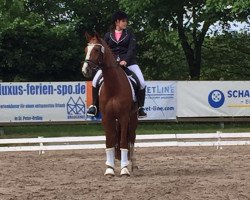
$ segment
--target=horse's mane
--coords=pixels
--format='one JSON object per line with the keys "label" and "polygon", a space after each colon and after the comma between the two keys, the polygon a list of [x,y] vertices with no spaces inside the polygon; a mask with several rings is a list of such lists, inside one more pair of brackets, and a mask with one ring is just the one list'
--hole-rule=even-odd
{"label": "horse's mane", "polygon": [[100,39],[100,41],[99,41],[101,44],[105,49],[105,55],[106,59],[110,59],[111,63],[113,64],[113,62],[115,66],[118,66],[113,54],[112,50],[110,48],[107,44],[104,39]]}

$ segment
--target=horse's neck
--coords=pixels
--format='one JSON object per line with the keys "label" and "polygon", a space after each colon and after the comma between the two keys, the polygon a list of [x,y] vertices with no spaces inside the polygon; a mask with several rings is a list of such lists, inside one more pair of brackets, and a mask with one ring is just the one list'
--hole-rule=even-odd
{"label": "horse's neck", "polygon": [[111,51],[108,47],[109,46],[105,45],[105,51],[103,67],[102,72],[103,70],[103,75],[105,86],[109,87],[109,89],[116,89],[118,84],[120,80],[119,79],[120,76],[118,75],[120,70],[118,69],[119,67],[116,62]]}
{"label": "horse's neck", "polygon": [[118,67],[112,52],[111,50],[105,42],[103,41],[102,45],[103,45],[105,49],[104,58],[103,57],[104,61],[104,67],[103,65],[104,69],[105,69]]}
{"label": "horse's neck", "polygon": [[126,78],[125,74],[121,68],[118,65],[115,59],[111,50],[105,42],[102,42],[102,44],[105,48],[104,60],[103,67],[102,72],[103,70],[104,85],[110,93],[116,93],[122,91],[124,88],[124,82]]}

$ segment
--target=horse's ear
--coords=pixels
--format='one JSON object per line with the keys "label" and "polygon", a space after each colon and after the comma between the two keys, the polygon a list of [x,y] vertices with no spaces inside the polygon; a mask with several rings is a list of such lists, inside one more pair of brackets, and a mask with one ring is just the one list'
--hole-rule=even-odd
{"label": "horse's ear", "polygon": [[97,39],[99,41],[101,41],[101,37],[100,37],[99,33],[95,32],[94,35]]}
{"label": "horse's ear", "polygon": [[89,40],[94,36],[91,36],[86,30],[85,35],[87,41],[91,41]]}

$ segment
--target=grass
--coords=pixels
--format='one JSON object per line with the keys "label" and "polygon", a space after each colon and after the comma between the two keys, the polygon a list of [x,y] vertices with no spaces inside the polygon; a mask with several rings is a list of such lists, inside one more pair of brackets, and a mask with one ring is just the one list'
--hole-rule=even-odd
{"label": "grass", "polygon": [[[84,136],[105,135],[101,124],[89,124],[75,125],[69,124],[67,125],[37,125],[29,126],[31,125],[19,126],[10,126],[4,127],[4,134],[0,136],[0,139],[7,138],[14,138],[37,137],[39,136],[48,137],[77,136]],[[225,123],[222,129],[220,123],[185,123],[167,122],[165,123],[140,123],[137,130],[137,134],[162,134],[185,133],[206,133],[219,131],[226,132],[250,132],[250,123]]]}

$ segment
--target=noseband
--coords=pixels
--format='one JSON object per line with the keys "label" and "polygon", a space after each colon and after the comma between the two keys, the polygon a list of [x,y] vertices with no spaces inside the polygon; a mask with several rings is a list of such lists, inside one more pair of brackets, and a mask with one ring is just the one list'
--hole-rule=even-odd
{"label": "noseband", "polygon": [[88,59],[86,59],[82,62],[83,64],[86,63],[90,65],[92,65],[92,69],[95,71],[99,71],[98,70],[103,68],[103,61],[104,49],[103,45],[99,44],[97,44],[89,43],[88,46],[93,46],[97,45],[101,47],[101,52],[99,52],[98,58],[98,62],[96,63],[95,61]]}

